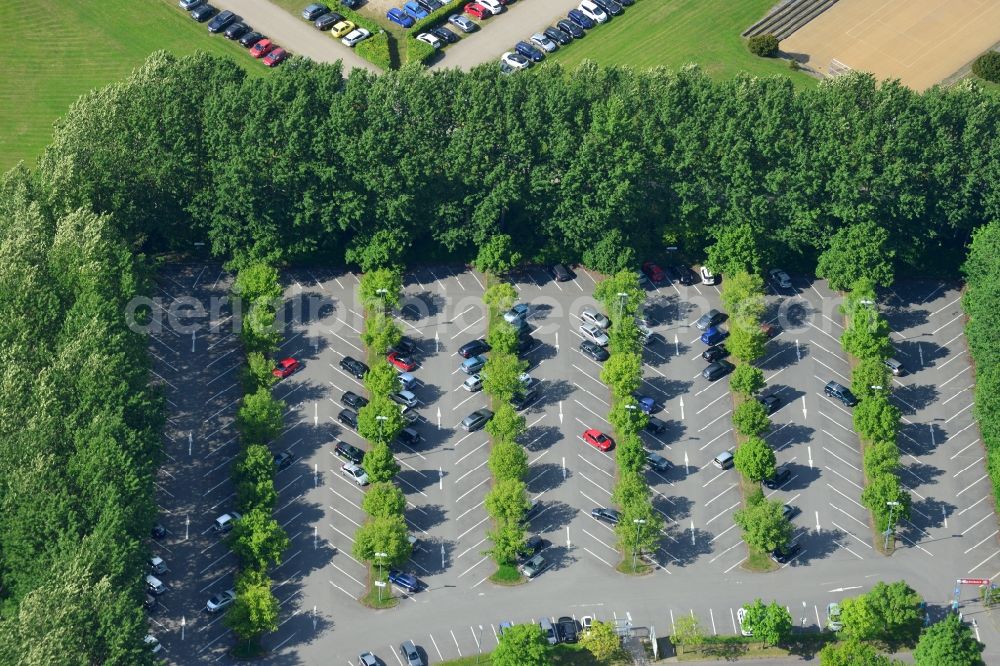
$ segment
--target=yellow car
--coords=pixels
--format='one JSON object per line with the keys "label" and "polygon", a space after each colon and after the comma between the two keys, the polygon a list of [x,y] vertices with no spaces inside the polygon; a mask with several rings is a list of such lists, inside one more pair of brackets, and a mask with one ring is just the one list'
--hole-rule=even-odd
{"label": "yellow car", "polygon": [[355,24],[350,21],[342,21],[335,24],[332,30],[333,37],[340,38],[344,36],[356,28]]}

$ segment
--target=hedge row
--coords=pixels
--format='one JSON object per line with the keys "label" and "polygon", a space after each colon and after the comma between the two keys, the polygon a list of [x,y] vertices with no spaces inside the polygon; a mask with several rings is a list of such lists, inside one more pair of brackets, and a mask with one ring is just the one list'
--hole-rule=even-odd
{"label": "hedge row", "polygon": [[434,57],[437,51],[432,45],[418,39],[414,36],[408,38],[407,45],[406,62],[418,62],[425,65],[430,59]]}
{"label": "hedge row", "polygon": [[391,38],[388,32],[376,22],[364,16],[341,5],[336,11],[358,27],[362,27],[370,31],[371,37],[357,44],[354,48],[359,55],[385,71],[392,69],[395,64],[392,57]]}
{"label": "hedge row", "polygon": [[451,0],[442,7],[432,12],[426,17],[416,21],[410,29],[411,34],[418,34],[445,22],[450,15],[454,13],[461,13],[462,9],[470,0]]}
{"label": "hedge row", "polygon": [[994,488],[995,503],[1000,511],[1000,223],[994,221],[982,227],[974,234],[967,259],[962,269],[967,279],[967,288],[963,298],[963,306],[969,318],[965,330],[976,372],[975,383],[974,415],[979,425],[987,459],[987,469]]}

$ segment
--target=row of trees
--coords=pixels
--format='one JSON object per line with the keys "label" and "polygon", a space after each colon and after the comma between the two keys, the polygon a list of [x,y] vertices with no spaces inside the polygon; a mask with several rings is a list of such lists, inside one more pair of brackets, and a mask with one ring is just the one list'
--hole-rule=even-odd
{"label": "row of trees", "polygon": [[998,509],[1000,509],[1000,343],[997,338],[1000,333],[1000,222],[994,221],[975,233],[963,271],[968,282],[962,303],[969,318],[965,331],[975,368],[975,389],[974,414],[979,426],[987,458],[987,469],[993,486]]}
{"label": "row of trees", "polygon": [[237,506],[242,515],[228,536],[228,544],[240,561],[235,586],[237,597],[226,614],[225,622],[241,640],[236,651],[249,656],[259,651],[259,640],[263,634],[277,630],[279,604],[273,593],[269,570],[279,564],[290,543],[288,535],[273,517],[277,496],[274,480],[276,470],[274,455],[269,445],[277,440],[283,429],[286,404],[272,397],[271,388],[277,379],[272,373],[281,333],[276,324],[277,309],[281,304],[282,292],[278,271],[263,261],[245,265],[237,274],[233,288],[233,299],[242,315],[239,334],[248,362],[241,372],[244,396],[236,421],[242,447],[233,464],[232,471]]}
{"label": "row of trees", "polygon": [[878,310],[874,285],[870,278],[862,276],[855,280],[842,308],[848,322],[841,337],[842,348],[857,361],[852,372],[851,389],[858,401],[853,412],[853,424],[862,444],[863,462],[866,484],[861,496],[861,503],[871,511],[877,529],[882,532],[894,529],[896,521],[910,516],[910,495],[899,479],[898,472],[900,457],[897,441],[901,412],[889,399],[892,388],[892,380],[884,361],[893,354],[888,323]]}
{"label": "row of trees", "polygon": [[527,453],[517,440],[526,430],[525,418],[510,403],[526,389],[519,376],[527,369],[527,363],[518,357],[519,332],[501,316],[515,304],[517,293],[512,285],[489,275],[489,285],[483,297],[488,310],[488,328],[487,341],[491,348],[488,360],[480,374],[484,391],[490,398],[494,414],[485,427],[490,437],[490,452],[488,464],[492,477],[492,485],[484,499],[484,505],[493,522],[493,529],[487,534],[493,545],[483,553],[493,558],[499,568],[494,579],[508,582],[519,577],[514,568],[517,558],[525,551],[526,531],[524,517],[530,506],[526,482],[528,467]]}
{"label": "row of trees", "polygon": [[609,337],[609,356],[599,376],[611,391],[611,407],[608,418],[615,431],[616,442],[615,457],[618,473],[611,499],[620,510],[621,516],[616,529],[618,544],[624,555],[632,554],[632,561],[626,569],[633,572],[636,555],[654,550],[662,537],[665,525],[662,516],[652,505],[651,492],[645,477],[646,455],[639,433],[648,425],[649,417],[640,408],[635,396],[642,382],[642,357],[643,341],[636,323],[636,318],[646,299],[634,271],[624,270],[597,283],[594,295],[608,313],[611,325],[607,332]]}
{"label": "row of trees", "polygon": [[[126,80],[86,94],[61,121],[35,172],[18,176],[35,182],[46,205],[58,214],[81,206],[112,215],[125,236],[147,251],[193,250],[192,241],[206,241],[217,256],[285,263],[357,264],[364,269],[409,261],[469,261],[492,236],[505,234],[525,260],[580,262],[607,275],[662,253],[665,245],[678,246],[695,259],[717,242],[752,250],[758,270],[777,263],[810,272],[825,251],[860,241],[866,249],[881,237],[891,268],[952,271],[973,228],[1000,214],[1000,183],[989,175],[1000,169],[999,100],[970,84],[919,93],[857,73],[797,92],[786,77],[711,80],[697,69],[640,71],[584,65],[572,71],[546,66],[529,77],[503,77],[491,63],[466,74],[454,69],[431,74],[411,66],[379,76],[355,70],[345,79],[339,65],[292,60],[268,77],[250,77],[230,60],[201,54],[180,58],[159,51]],[[714,259],[707,264],[726,275],[735,274]]]}
{"label": "row of trees", "polygon": [[[142,608],[144,576],[150,552],[147,540],[156,516],[153,481],[161,456],[163,399],[157,386],[151,386],[146,337],[130,329],[123,315],[131,298],[154,292],[149,262],[120,233],[112,217],[85,210],[52,210],[36,204],[40,194],[28,179],[9,174],[0,178],[0,349],[5,374],[0,385],[0,611],[0,664],[99,663],[113,665],[151,664],[152,658],[142,641],[149,628]],[[135,313],[139,322],[149,321],[148,309]]]}
{"label": "row of trees", "polygon": [[[359,287],[360,301],[364,310],[364,329],[361,337],[369,353],[370,371],[362,378],[369,395],[369,402],[358,411],[358,432],[371,445],[364,455],[362,466],[370,482],[361,505],[369,519],[356,530],[352,552],[356,559],[378,567],[374,573],[376,586],[386,584],[387,567],[400,566],[410,558],[413,549],[405,518],[406,496],[393,481],[401,468],[389,446],[407,425],[399,407],[390,397],[402,388],[397,371],[386,359],[389,349],[401,340],[402,332],[391,314],[400,304],[402,279],[397,269],[383,268],[370,271],[361,277]],[[394,598],[384,599],[380,593],[373,598],[369,595],[369,602],[379,599],[394,604]]]}

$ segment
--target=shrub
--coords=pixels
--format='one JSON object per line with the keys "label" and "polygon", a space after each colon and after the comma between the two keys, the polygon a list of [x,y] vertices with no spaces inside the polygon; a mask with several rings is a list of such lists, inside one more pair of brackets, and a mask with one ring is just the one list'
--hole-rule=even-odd
{"label": "shrub", "polygon": [[372,36],[356,45],[355,49],[358,54],[378,67],[384,70],[391,70],[393,64],[389,39],[389,35],[381,29],[372,30]]}
{"label": "shrub", "polygon": [[733,413],[732,420],[737,431],[742,435],[746,436],[759,435],[764,432],[771,426],[771,422],[767,414],[764,406],[756,400],[749,400],[739,405]]}
{"label": "shrub", "polygon": [[747,45],[751,53],[760,57],[773,57],[777,55],[779,48],[779,41],[777,37],[771,34],[755,35],[748,39]]}
{"label": "shrub", "polygon": [[977,76],[985,80],[1000,84],[1000,52],[992,51],[983,54],[976,59],[972,66],[972,72]]}
{"label": "shrub", "polygon": [[423,41],[412,38],[407,41],[406,62],[411,63],[417,62],[422,64],[426,64],[436,54],[437,50],[431,45]]}
{"label": "shrub", "polygon": [[461,9],[469,0],[451,0],[442,7],[432,12],[426,17],[416,21],[410,29],[411,34],[415,35],[425,31],[429,28],[435,27],[445,22],[448,16],[454,13],[461,13]]}

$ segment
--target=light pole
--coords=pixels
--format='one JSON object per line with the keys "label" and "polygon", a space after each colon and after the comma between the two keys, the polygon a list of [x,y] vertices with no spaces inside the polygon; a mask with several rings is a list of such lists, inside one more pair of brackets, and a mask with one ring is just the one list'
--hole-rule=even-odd
{"label": "light pole", "polygon": [[382,311],[383,316],[386,311],[386,303],[387,289],[381,288],[375,291],[381,297]]}
{"label": "light pole", "polygon": [[885,503],[890,507],[889,523],[885,532],[884,550],[888,550],[888,543],[890,535],[894,532],[893,514],[895,507],[899,506],[899,501],[889,501]]}
{"label": "light pole", "polygon": [[634,544],[633,551],[633,555],[632,568],[634,572],[636,565],[637,554],[640,526],[646,524],[646,519],[633,519],[633,523],[636,524],[636,540]]}
{"label": "light pole", "polygon": [[618,308],[618,316],[619,320],[621,319],[625,300],[628,298],[628,294],[624,292],[620,292],[616,294],[619,299]]}
{"label": "light pole", "polygon": [[378,596],[379,604],[381,604],[382,598],[382,587],[386,584],[382,580],[382,559],[388,557],[387,553],[381,552],[374,553],[378,563],[379,571],[378,579],[376,582],[376,586],[378,589]]}
{"label": "light pole", "polygon": [[388,417],[384,415],[377,415],[375,417],[379,424],[379,441],[384,444],[386,443],[384,440],[384,422],[388,420]]}

